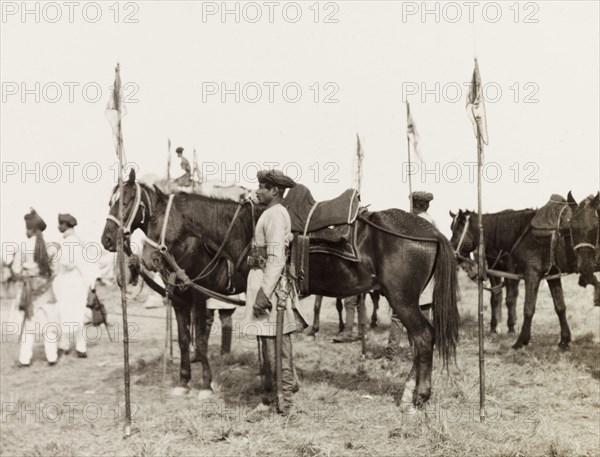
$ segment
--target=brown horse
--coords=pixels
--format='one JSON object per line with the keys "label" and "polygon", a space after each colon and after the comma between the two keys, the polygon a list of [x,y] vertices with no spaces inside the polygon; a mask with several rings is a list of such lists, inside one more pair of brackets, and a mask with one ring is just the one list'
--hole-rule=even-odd
{"label": "brown horse", "polygon": [[[197,337],[195,359],[202,364],[202,377],[199,397],[207,396],[211,391],[210,385],[212,378],[207,357],[209,329],[212,323],[212,316],[207,314],[206,296],[193,289],[183,290],[175,288],[172,295],[178,330],[178,340],[181,356],[179,385],[172,393],[176,395],[186,393],[191,376],[191,365],[190,350],[191,334],[190,330],[192,310],[196,315],[195,328]],[[136,183],[135,173],[131,173],[128,180],[124,185],[124,198],[123,203],[125,219],[126,251],[131,254],[128,235],[139,228],[147,234],[153,219],[157,217],[157,211],[164,211],[164,207],[160,206],[165,197],[160,190],[152,188],[148,185]],[[171,250],[178,263],[191,275],[198,275],[212,259],[214,252],[195,235],[181,238]],[[228,275],[226,259],[219,259],[214,269],[206,276],[205,281],[230,293],[238,293],[246,289],[245,277],[239,274]],[[119,195],[115,187],[109,203],[109,215],[101,239],[103,246],[111,252],[116,251],[117,230],[119,225],[117,217]],[[153,289],[160,293],[165,293],[145,274],[145,279]],[[169,275],[163,271],[163,279],[165,283],[170,282]]]}
{"label": "brown horse", "polygon": [[570,221],[570,236],[577,258],[577,269],[580,274],[579,285],[585,287],[590,284],[594,286],[594,306],[600,306],[600,283],[594,273],[600,271],[600,192],[594,196],[590,196],[585,199],[578,205],[570,191],[567,199],[572,211],[572,215]]}
{"label": "brown horse", "polygon": [[[502,310],[503,288],[506,287],[506,305],[508,313],[507,322],[508,333],[514,333],[516,322],[516,308],[518,293],[519,280],[511,279],[504,279],[490,275],[491,295],[490,299],[491,311],[491,318],[490,329],[491,333],[499,333],[498,326],[502,319]],[[484,238],[487,268],[514,273],[515,269],[510,253],[497,248],[494,241],[487,237]],[[476,270],[477,266],[476,262],[462,256],[460,253],[463,249],[460,236],[457,241],[454,236],[451,241],[455,249],[460,264],[467,272],[471,279],[476,279],[477,275]],[[451,230],[453,234],[460,230],[457,224],[462,224],[462,232],[466,234],[471,224],[468,214],[459,209],[458,215],[450,211],[452,219]]]}
{"label": "brown horse", "polygon": [[[509,210],[482,216],[485,247],[491,246],[497,252],[509,252],[510,269],[516,273],[523,275],[525,286],[524,320],[518,339],[512,347],[516,349],[529,344],[531,336],[531,328],[540,282],[552,267],[550,251],[550,242],[542,242],[535,238],[531,229],[531,222],[537,210],[528,209],[518,211]],[[479,240],[479,219],[477,213],[469,211],[460,211],[453,221],[451,243],[462,257],[467,257],[476,250]],[[567,349],[572,336],[567,321],[566,310],[560,277],[547,280],[553,298],[555,310],[559,319],[561,330],[559,347]],[[569,257],[568,246],[563,237],[562,242],[561,258]],[[573,272],[571,267],[566,260],[561,260],[562,272]],[[561,218],[568,220],[571,211],[565,211]]]}
{"label": "brown horse", "polygon": [[[414,342],[413,365],[405,384],[402,400],[420,406],[430,398],[433,349],[435,342],[445,367],[454,355],[458,338],[459,317],[457,306],[458,287],[454,254],[449,242],[442,234],[420,218],[400,210],[392,210],[362,214],[357,221],[359,262],[353,262],[325,254],[313,253],[309,257],[310,294],[338,297],[357,295],[375,289],[382,290]],[[181,240],[196,236],[238,265],[245,276],[249,270],[244,260],[253,235],[254,223],[263,210],[248,203],[239,204],[198,195],[178,194],[172,197],[170,212],[166,215],[169,197],[157,191],[158,200],[148,226],[147,236],[154,241],[162,239],[168,251],[162,251],[146,243],[142,260],[149,268],[163,269],[165,262],[173,266],[168,254],[171,250],[180,249]],[[435,283],[434,292],[433,327],[418,308],[419,296],[432,275]],[[134,187],[126,186],[124,199],[131,199]],[[213,291],[224,292],[219,284],[208,284]]]}

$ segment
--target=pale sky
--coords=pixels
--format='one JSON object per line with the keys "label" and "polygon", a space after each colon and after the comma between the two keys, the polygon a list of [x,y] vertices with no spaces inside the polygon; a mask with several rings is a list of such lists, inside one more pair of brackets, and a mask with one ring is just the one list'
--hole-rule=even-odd
{"label": "pale sky", "polygon": [[[423,2],[355,1],[308,3],[275,2],[270,23],[268,2],[243,3],[228,2],[229,9],[239,8],[239,24],[233,13],[221,19],[222,2],[121,2],[116,24],[114,2],[100,3],[100,18],[92,23],[98,11],[87,2],[78,2],[70,23],[68,6],[57,1],[58,10],[38,5],[39,14],[21,15],[22,2],[2,2],[1,55],[2,104],[0,141],[2,165],[1,241],[20,241],[24,231],[23,215],[31,205],[48,221],[47,238],[56,237],[56,213],[69,211],[79,219],[79,230],[84,239],[99,242],[112,186],[116,183],[116,160],[111,131],[104,114],[116,63],[120,61],[128,112],[123,122],[126,155],[144,173],[165,174],[168,136],[174,147],[183,146],[190,161],[195,146],[201,162],[211,162],[219,170],[240,168],[239,183],[252,188],[256,163],[280,162],[292,176],[310,187],[316,199],[332,198],[351,185],[353,157],[359,132],[365,153],[362,201],[373,209],[408,208],[408,181],[402,165],[407,161],[406,112],[403,97],[409,92],[412,112],[421,137],[420,148],[424,160],[413,180],[413,190],[428,190],[435,195],[429,211],[444,233],[449,234],[449,210],[476,208],[476,182],[469,172],[476,159],[476,141],[465,111],[466,86],[477,54],[487,99],[486,108],[490,142],[485,151],[488,177],[483,188],[484,212],[542,206],[554,192],[565,196],[570,189],[578,200],[599,189],[599,2],[591,1],[501,3],[477,2],[471,23],[468,6],[461,2],[446,4],[427,2],[427,8],[440,13],[421,17]],[[76,162],[71,183],[67,162]],[[221,101],[221,87],[234,91]],[[180,173],[173,153],[173,173]],[[234,100],[238,82],[240,101]],[[299,11],[302,15],[296,23],[291,22]],[[303,91],[292,104],[298,87]],[[35,12],[35,1],[26,5]]]}

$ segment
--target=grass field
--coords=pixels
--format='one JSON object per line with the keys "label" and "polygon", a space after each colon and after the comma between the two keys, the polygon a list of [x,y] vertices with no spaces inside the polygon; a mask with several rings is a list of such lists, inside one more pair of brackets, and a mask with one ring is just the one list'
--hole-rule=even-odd
{"label": "grass field", "polygon": [[[164,309],[143,309],[147,288],[130,304],[131,321],[134,325],[130,355],[132,369],[133,435],[123,440],[123,345],[119,330],[112,328],[117,341],[110,343],[106,329],[97,339],[90,328],[89,359],[64,356],[55,367],[49,367],[44,359],[42,344],[36,345],[32,367],[24,370],[13,367],[18,353],[17,336],[4,334],[11,304],[3,300],[1,308],[2,327],[0,400],[2,405],[0,454],[4,456],[177,456],[286,455],[302,457],[325,456],[561,456],[600,455],[600,309],[592,306],[593,290],[580,288],[574,275],[563,279],[573,341],[567,353],[557,349],[559,327],[548,288],[541,286],[530,346],[518,352],[511,349],[517,335],[486,336],[487,422],[480,424],[478,414],[479,400],[476,287],[460,272],[462,295],[460,307],[463,328],[456,363],[447,375],[436,356],[434,363],[432,398],[423,411],[404,414],[394,402],[394,394],[400,390],[410,367],[410,350],[407,339],[402,342],[402,358],[392,369],[383,369],[379,358],[388,338],[389,308],[382,298],[379,327],[369,333],[367,359],[360,360],[360,343],[337,345],[330,342],[338,323],[332,299],[324,299],[321,334],[315,339],[301,335],[294,339],[294,355],[302,386],[295,399],[303,411],[287,419],[273,414],[253,423],[249,412],[261,399],[255,345],[234,340],[232,356],[223,359],[219,354],[220,339],[216,325],[209,352],[215,385],[214,399],[201,402],[193,390],[184,397],[172,397],[168,394],[178,378],[178,346],[174,344],[175,361],[168,366],[168,378],[163,385]],[[108,306],[111,322],[120,322],[118,290],[104,287],[98,293]],[[312,297],[300,304],[306,319],[312,319]],[[200,366],[194,364],[191,387],[198,387]],[[518,311],[521,320],[523,291],[521,287]],[[484,314],[489,322],[489,304]]]}

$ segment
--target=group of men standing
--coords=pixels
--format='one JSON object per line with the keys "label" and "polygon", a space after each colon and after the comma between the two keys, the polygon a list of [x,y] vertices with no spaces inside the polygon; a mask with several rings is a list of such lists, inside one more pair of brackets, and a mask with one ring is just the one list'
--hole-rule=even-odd
{"label": "group of men standing", "polygon": [[[281,414],[289,414],[293,407],[293,393],[299,389],[293,363],[291,334],[303,329],[305,322],[296,308],[297,294],[285,271],[289,245],[293,238],[290,217],[283,203],[284,192],[297,184],[279,170],[259,171],[257,198],[266,208],[256,223],[252,246],[248,261],[251,268],[247,282],[245,332],[255,334],[259,343],[259,355],[264,383],[264,395],[257,411],[267,411],[274,405]],[[75,233],[76,219],[68,214],[59,214],[58,221],[63,240],[53,251],[44,241],[43,234],[47,224],[33,209],[25,218],[27,238],[15,255],[12,266],[13,272],[22,285],[16,301],[23,316],[20,352],[18,366],[27,368],[31,362],[34,341],[42,334],[48,364],[55,365],[60,354],[69,352],[71,342],[75,341],[76,354],[80,357],[87,357],[83,325],[88,291],[94,291],[98,274],[94,264],[85,260],[81,242]],[[277,399],[275,385],[277,314],[283,317],[281,348],[281,397]],[[418,192],[411,194],[414,212],[433,224],[426,211],[433,196],[427,193]],[[399,344],[400,320],[393,314],[388,349],[391,357]],[[348,326],[351,332],[353,322],[352,313],[348,313]],[[346,300],[346,306],[355,307],[357,299]],[[222,348],[228,353],[230,343],[230,336]]]}
{"label": "group of men standing", "polygon": [[47,362],[51,366],[56,364],[60,355],[70,353],[71,343],[75,342],[76,355],[81,358],[87,358],[87,350],[83,324],[89,289],[94,292],[98,273],[93,262],[86,261],[82,243],[75,231],[77,220],[71,214],[58,214],[58,229],[63,239],[58,243],[46,243],[43,234],[47,226],[45,222],[33,208],[25,217],[26,239],[20,244],[14,255],[11,267],[14,278],[20,285],[15,300],[15,305],[21,318],[20,339],[20,350],[17,367],[30,367],[35,341],[43,340]]}

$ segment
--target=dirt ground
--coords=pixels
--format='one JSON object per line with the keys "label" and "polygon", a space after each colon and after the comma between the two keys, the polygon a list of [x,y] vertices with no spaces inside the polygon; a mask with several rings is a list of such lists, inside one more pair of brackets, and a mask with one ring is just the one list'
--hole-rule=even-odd
{"label": "dirt ground", "polygon": [[[116,287],[101,287],[98,293],[109,309],[113,342],[109,341],[107,329],[89,328],[88,359],[64,356],[54,368],[45,363],[42,344],[36,344],[32,366],[27,369],[14,368],[18,352],[17,338],[8,328],[10,301],[2,299],[0,318],[2,322],[0,455],[7,456],[208,456],[261,455],[310,457],[315,456],[546,456],[600,456],[600,309],[592,306],[593,290],[579,288],[575,276],[562,279],[573,338],[570,351],[562,352],[557,347],[559,328],[547,285],[541,285],[530,346],[520,351],[511,350],[516,334],[486,335],[485,348],[487,420],[481,424],[478,415],[477,287],[460,272],[462,335],[456,362],[446,375],[437,356],[434,362],[432,398],[423,411],[403,413],[394,403],[394,394],[400,390],[410,367],[410,349],[406,338],[402,343],[402,358],[392,369],[382,369],[380,357],[387,340],[390,310],[383,298],[377,328],[369,332],[367,359],[361,360],[359,343],[338,345],[330,342],[338,325],[333,299],[324,299],[321,332],[316,338],[299,335],[294,340],[294,356],[302,385],[295,398],[302,412],[287,419],[271,414],[256,422],[248,412],[261,400],[255,343],[234,340],[232,356],[224,358],[219,355],[220,341],[217,318],[209,350],[216,392],[210,401],[200,401],[197,396],[200,367],[194,363],[190,393],[176,398],[169,395],[178,378],[178,345],[174,343],[174,361],[168,365],[167,380],[163,383],[165,308],[144,309],[148,288],[130,293],[130,301],[133,435],[123,439],[123,351],[119,296]],[[312,319],[312,297],[300,304],[306,319]],[[521,285],[518,313],[521,320],[524,292]],[[489,327],[489,305],[484,314]],[[367,299],[368,313],[372,303]]]}

